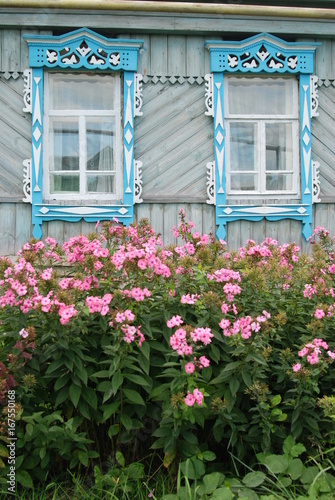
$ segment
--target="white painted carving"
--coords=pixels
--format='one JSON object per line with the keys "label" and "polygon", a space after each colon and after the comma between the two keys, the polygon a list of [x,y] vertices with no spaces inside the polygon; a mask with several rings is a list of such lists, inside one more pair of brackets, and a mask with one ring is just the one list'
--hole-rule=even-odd
{"label": "white painted carving", "polygon": [[229,67],[233,68],[237,66],[238,64],[238,58],[235,56],[228,55],[228,63]]}
{"label": "white painted carving", "polygon": [[109,58],[109,60],[112,65],[112,66],[116,66],[120,64],[120,54],[118,53],[112,53]]}
{"label": "white painted carving", "polygon": [[132,84],[132,82],[131,80],[127,80],[126,82],[127,86],[127,96],[126,107],[125,120],[125,124],[126,126],[128,122],[132,128],[133,126],[133,119],[131,103],[131,96],[130,92],[131,92],[130,88]]}
{"label": "white painted carving", "polygon": [[32,95],[31,93],[32,89],[32,71],[31,69],[27,69],[23,71],[24,83],[23,96],[24,106],[23,111],[28,113],[32,113],[32,99],[31,101]]}
{"label": "white painted carving", "polygon": [[24,197],[21,201],[28,203],[32,203],[31,184],[31,158],[29,159],[25,159],[23,162],[23,189]]}
{"label": "white painted carving", "polygon": [[46,53],[46,57],[47,61],[51,64],[55,63],[58,59],[58,55],[56,51],[51,50],[47,50]]}
{"label": "white painted carving", "polygon": [[142,179],[142,162],[137,160],[137,162],[135,159],[134,164],[134,203],[142,203],[143,199],[141,198],[142,192],[142,188],[143,184]]}
{"label": "white painted carving", "polygon": [[310,76],[310,80],[311,96],[310,94],[311,100],[311,117],[315,117],[319,115],[317,111],[319,103],[318,100],[318,78],[315,74]]}
{"label": "white painted carving", "polygon": [[287,64],[289,68],[294,69],[296,68],[298,63],[298,59],[296,55],[295,57],[292,57],[288,58]]}
{"label": "white painted carving", "polygon": [[213,96],[213,75],[211,74],[206,74],[204,78],[205,78],[205,84],[206,92],[205,94],[206,98],[205,103],[207,110],[205,113],[208,116],[213,116],[214,118]]}
{"label": "white painted carving", "polygon": [[216,154],[217,164],[219,176],[219,186],[218,193],[222,194],[223,192],[224,194],[223,183],[223,166],[224,150],[224,146],[221,151],[220,151],[218,147],[216,147]]}
{"label": "white painted carving", "polygon": [[223,119],[221,101],[221,97],[220,93],[221,83],[216,83],[217,91],[217,102],[216,106],[215,123],[215,129],[220,125],[223,129]]}
{"label": "white painted carving", "polygon": [[249,62],[246,62],[241,65],[245,68],[252,69],[257,67],[257,63],[255,59],[253,59]]}
{"label": "white painted carving", "polygon": [[303,85],[304,95],[303,117],[302,129],[303,131],[305,127],[306,128],[310,131],[310,123],[308,110],[307,93],[309,86],[307,85]]}
{"label": "white painted carving", "polygon": [[310,166],[311,158],[311,151],[310,149],[307,151],[303,150],[304,169],[305,171],[306,187],[304,193],[306,194],[310,194],[310,191],[308,187],[309,177]]}
{"label": "white painted carving", "polygon": [[124,153],[126,166],[127,182],[127,187],[125,191],[127,193],[131,193],[132,191],[130,187],[130,177],[131,167],[133,155],[133,147],[131,147],[129,151],[126,147],[125,145],[124,147]]}
{"label": "white painted carving", "polygon": [[40,192],[41,190],[38,184],[39,178],[40,156],[41,158],[41,145],[40,145],[36,147],[33,143],[32,150],[33,148],[34,165],[35,175],[35,179],[36,183],[34,188],[34,192]]}
{"label": "white painted carving", "polygon": [[40,95],[39,84],[41,79],[40,77],[36,77],[35,76],[34,81],[36,85],[35,99],[33,117],[32,123],[35,124],[37,120],[41,126],[42,122],[41,115]]}
{"label": "white painted carving", "polygon": [[313,182],[312,203],[317,203],[321,202],[320,195],[320,175],[319,173],[320,163],[312,160],[312,164]]}
{"label": "white painted carving", "polygon": [[215,188],[215,162],[213,161],[214,162],[209,162],[206,164],[207,170],[207,192],[208,198],[206,201],[207,204],[211,204],[215,205],[216,203]]}
{"label": "white painted carving", "polygon": [[141,109],[143,102],[142,83],[143,77],[141,74],[137,73],[135,75],[135,99],[134,116],[140,116],[144,114],[141,110]]}

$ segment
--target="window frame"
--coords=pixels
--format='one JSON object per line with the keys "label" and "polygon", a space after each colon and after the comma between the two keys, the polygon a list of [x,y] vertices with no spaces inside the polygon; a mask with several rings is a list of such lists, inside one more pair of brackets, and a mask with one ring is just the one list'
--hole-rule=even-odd
{"label": "window frame", "polygon": [[[121,74],[118,72],[108,74],[115,78],[115,94],[116,98],[113,110],[95,110],[82,109],[62,110],[58,111],[54,109],[50,108],[50,84],[49,86],[50,74],[56,74],[48,71],[44,74],[45,81],[44,104],[44,125],[45,131],[43,135],[43,162],[44,166],[43,185],[44,200],[72,201],[70,203],[75,203],[79,201],[93,200],[98,196],[100,200],[109,201],[122,200],[122,152],[120,145],[122,140],[121,123],[122,118],[121,99]],[[87,171],[84,164],[85,154],[83,151],[87,145],[87,138],[86,133],[83,129],[88,117],[97,118],[101,118],[106,117],[106,122],[110,117],[114,117],[115,129],[115,149],[116,165],[115,169],[116,183],[116,193],[89,193],[83,188],[84,180],[86,180]],[[78,118],[79,161],[80,192],[76,194],[70,192],[62,194],[59,193],[55,194],[50,194],[50,175],[52,171],[50,168],[51,146],[51,142],[50,119],[55,118]],[[112,171],[100,171],[100,175],[106,175]],[[62,74],[73,74],[68,72]],[[80,72],[79,75],[87,73]]]}
{"label": "window frame", "polygon": [[[316,116],[317,102],[316,82],[313,73],[313,60],[315,51],[318,44],[287,42],[267,33],[262,33],[239,42],[219,41],[208,40],[205,44],[210,53],[211,73],[205,76],[206,82],[206,114],[213,117],[214,125],[214,161],[207,164],[208,173],[207,190],[209,197],[207,203],[215,205],[217,232],[218,239],[226,239],[226,224],[231,221],[242,220],[258,221],[264,219],[275,221],[283,219],[294,219],[302,222],[302,234],[306,240],[312,233],[312,204],[320,200],[312,193],[320,191],[314,186],[320,182],[314,174],[317,170],[311,157],[311,117]],[[227,101],[226,80],[231,76],[258,76],[264,78],[278,76],[295,76],[298,80],[298,90],[297,103],[299,111],[299,160],[294,169],[296,173],[300,172],[300,182],[296,193],[255,193],[251,195],[247,191],[237,194],[228,193],[229,184],[226,179],[229,172],[227,164],[227,146],[225,105]],[[270,203],[277,199],[279,203]]]}
{"label": "window frame", "polygon": [[[115,218],[127,226],[134,220],[134,203],[141,203],[141,163],[134,160],[134,118],[141,115],[142,95],[142,76],[137,73],[138,54],[143,45],[143,40],[106,38],[87,28],[82,28],[66,34],[58,36],[36,35],[22,35],[28,44],[29,56],[29,69],[24,72],[25,82],[24,95],[25,111],[32,114],[32,158],[24,161],[24,201],[32,203],[33,236],[39,239],[42,235],[42,224],[47,221],[58,220],[77,222],[83,219],[88,222],[95,222],[99,220],[109,220]],[[50,199],[46,190],[47,184],[45,178],[47,157],[45,155],[45,130],[44,99],[46,82],[45,74],[50,71],[67,72],[73,74],[82,72],[109,73],[123,73],[123,87],[120,93],[122,121],[119,146],[122,166],[122,188],[115,199],[108,199],[97,194],[95,203],[92,203],[95,195],[91,197],[73,197],[65,195],[56,200]]]}

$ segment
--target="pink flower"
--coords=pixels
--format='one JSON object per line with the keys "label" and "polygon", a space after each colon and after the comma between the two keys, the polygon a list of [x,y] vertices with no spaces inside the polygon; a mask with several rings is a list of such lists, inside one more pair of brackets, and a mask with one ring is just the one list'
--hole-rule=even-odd
{"label": "pink flower", "polygon": [[189,374],[192,374],[193,373],[195,369],[195,365],[191,362],[190,362],[186,364],[184,368],[185,368],[185,372]]}
{"label": "pink flower", "polygon": [[316,309],[315,314],[314,312],[314,317],[318,319],[322,319],[325,315],[325,312],[321,309]]}
{"label": "pink flower", "polygon": [[190,407],[193,406],[196,400],[195,401],[195,396],[188,391],[188,395],[185,397],[184,401],[186,405]]}
{"label": "pink flower", "polygon": [[20,330],[19,335],[23,338],[25,339],[26,338],[30,335],[28,333],[24,328]]}
{"label": "pink flower", "polygon": [[210,361],[204,356],[201,356],[199,359],[200,364],[200,368],[205,368],[209,366],[210,365]]}
{"label": "pink flower", "polygon": [[301,367],[301,364],[300,363],[296,363],[292,368],[293,372],[297,372],[300,371]]}
{"label": "pink flower", "polygon": [[179,315],[175,315],[177,316],[173,316],[170,320],[167,320],[167,324],[168,328],[173,328],[175,326],[179,326],[183,324],[183,321]]}
{"label": "pink flower", "polygon": [[201,391],[198,391],[200,390],[196,388],[195,390],[194,388],[193,395],[195,399],[195,402],[200,406],[202,406],[203,401],[203,397],[204,397]]}

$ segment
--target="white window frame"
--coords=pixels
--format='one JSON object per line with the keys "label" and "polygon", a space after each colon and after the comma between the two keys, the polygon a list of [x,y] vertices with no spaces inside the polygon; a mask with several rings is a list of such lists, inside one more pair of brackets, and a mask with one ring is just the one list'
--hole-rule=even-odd
{"label": "white window frame", "polygon": [[[265,199],[284,199],[288,197],[292,199],[299,198],[300,194],[299,182],[300,178],[299,149],[299,130],[298,83],[295,77],[290,77],[295,79],[295,83],[292,87],[293,90],[292,113],[287,115],[261,114],[236,114],[230,113],[229,82],[236,77],[227,76],[224,80],[224,98],[226,158],[226,181],[227,197],[229,200],[248,199],[267,197]],[[254,149],[255,159],[255,163],[259,168],[253,171],[243,171],[241,172],[256,174],[258,179],[257,184],[259,188],[254,191],[250,190],[240,190],[232,189],[231,184],[231,174],[236,172],[231,171],[230,148],[230,123],[255,123],[257,132],[257,142]],[[283,124],[287,123],[292,125],[292,143],[293,147],[292,156],[292,169],[288,170],[278,170],[272,172],[279,174],[291,174],[293,177],[291,190],[266,190],[266,174],[272,171],[266,171],[266,158],[265,127],[267,123],[278,123]],[[258,77],[250,76],[250,79],[256,79],[260,81],[265,81],[269,78],[273,79],[274,77]],[[283,76],[278,78],[282,80]]]}
{"label": "white window frame", "polygon": [[[121,77],[120,73],[114,73],[109,76],[115,79],[114,110],[71,110],[67,111],[61,110],[50,110],[50,97],[49,72],[45,72],[44,79],[45,88],[44,91],[44,123],[43,146],[43,198],[46,200],[55,200],[73,202],[75,203],[82,200],[93,200],[99,202],[110,200],[118,200],[122,199],[123,186],[122,163],[122,142],[121,123],[122,119],[121,100]],[[72,118],[78,118],[79,132],[79,159],[80,191],[78,194],[74,193],[54,194],[50,194],[50,151],[51,147],[50,128],[50,124],[49,117]],[[85,120],[90,117],[115,117],[115,147],[116,167],[116,171],[101,171],[98,175],[107,175],[111,173],[115,173],[116,181],[116,192],[108,194],[99,192],[95,193],[87,193],[85,188],[86,184],[86,137]],[[74,73],[67,72],[63,74],[69,75]]]}

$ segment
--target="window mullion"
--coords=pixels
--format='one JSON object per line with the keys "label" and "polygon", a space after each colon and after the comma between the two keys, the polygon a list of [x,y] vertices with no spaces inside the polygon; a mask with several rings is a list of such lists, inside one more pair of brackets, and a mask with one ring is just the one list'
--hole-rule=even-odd
{"label": "window mullion", "polygon": [[257,127],[257,135],[258,133],[257,142],[257,146],[256,150],[258,151],[259,159],[258,157],[259,166],[258,170],[259,180],[259,189],[262,194],[266,191],[266,177],[265,173],[266,165],[266,143],[265,126],[265,122],[262,120],[260,120]]}
{"label": "window mullion", "polygon": [[87,159],[86,136],[86,121],[85,116],[81,115],[83,116],[79,116],[79,159],[80,191],[80,195],[86,195],[86,169]]}

